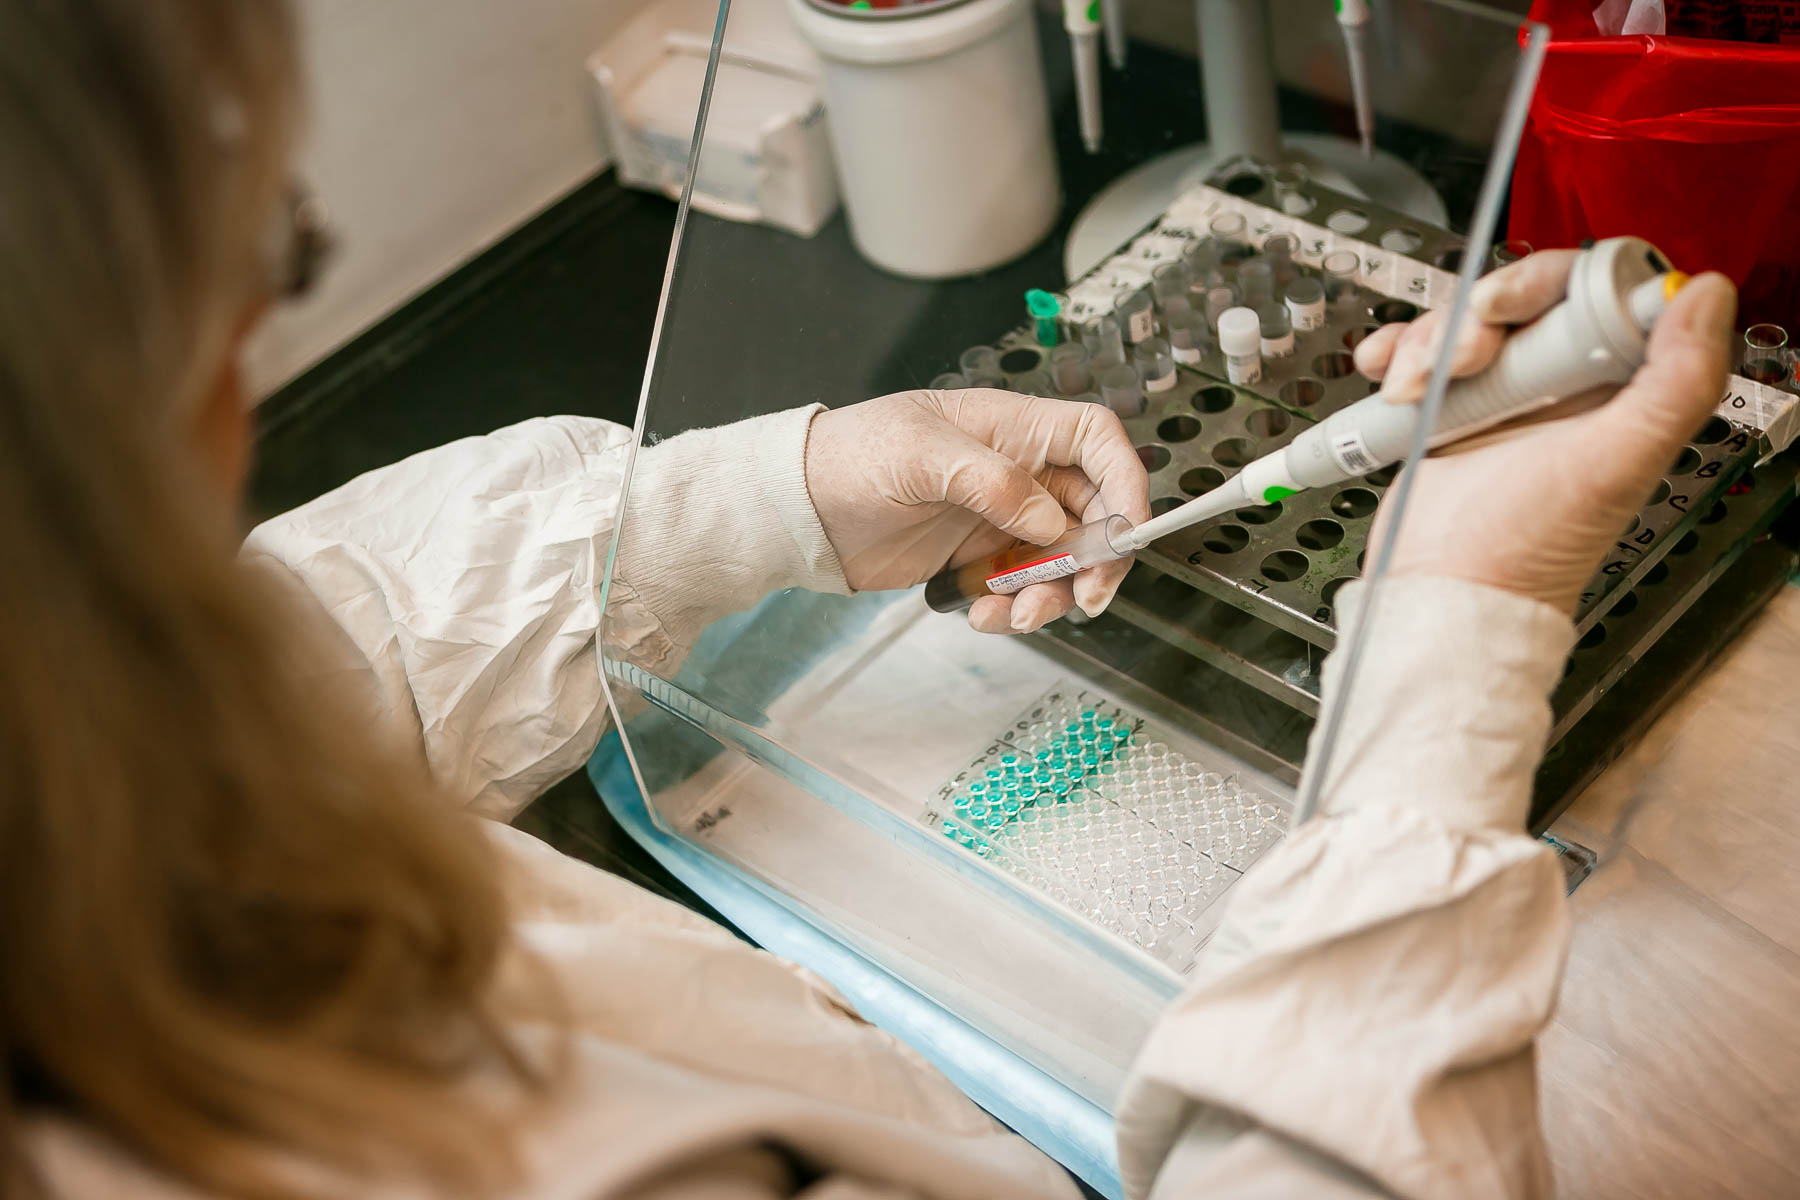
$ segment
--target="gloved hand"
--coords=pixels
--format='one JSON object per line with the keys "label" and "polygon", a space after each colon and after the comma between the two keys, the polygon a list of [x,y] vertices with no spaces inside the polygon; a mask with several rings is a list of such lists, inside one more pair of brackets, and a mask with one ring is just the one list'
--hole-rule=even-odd
{"label": "gloved hand", "polygon": [[[851,586],[860,590],[908,587],[923,582],[948,565],[958,566],[1021,541],[1046,545],[1075,524],[1120,514],[1136,523],[1148,519],[1148,476],[1116,414],[1099,405],[1026,397],[991,389],[904,392],[821,413],[811,425],[806,454],[806,483],[819,519]],[[1091,616],[1105,609],[1130,566],[1129,558],[1003,596],[982,596],[968,611],[969,624],[982,633],[1029,632],[1065,614],[1077,603]]]}
{"label": "gloved hand", "polygon": [[[1710,272],[1690,280],[1669,303],[1651,333],[1646,364],[1611,400],[1604,391],[1570,399],[1519,422],[1454,444],[1422,462],[1397,539],[1390,574],[1463,578],[1544,601],[1572,615],[1586,584],[1682,447],[1707,419],[1721,396],[1731,360],[1737,294],[1725,276]],[[1471,317],[1456,347],[1454,373],[1470,375],[1490,363],[1510,327],[1526,323],[1562,300],[1576,252],[1546,250],[1481,279],[1471,296]],[[1448,310],[1437,310],[1408,325],[1387,325],[1355,347],[1356,365],[1397,402],[1416,403],[1422,398]],[[1372,564],[1389,524],[1383,510],[1366,561]]]}

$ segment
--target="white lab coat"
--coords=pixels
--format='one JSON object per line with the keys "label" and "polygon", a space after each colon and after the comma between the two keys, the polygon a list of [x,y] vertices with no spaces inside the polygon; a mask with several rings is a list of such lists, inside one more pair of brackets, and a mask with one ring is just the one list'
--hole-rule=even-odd
{"label": "white lab coat", "polygon": [[[1332,815],[1299,830],[1243,880],[1192,984],[1151,1034],[1119,1112],[1120,1162],[1133,1197],[1532,1196],[1550,1189],[1536,1111],[1533,1044],[1551,1011],[1568,936],[1559,868],[1520,830],[1549,721],[1548,694],[1573,637],[1569,621],[1539,604],[1467,583],[1416,579],[1388,586],[1329,791]],[[699,917],[491,821],[515,912],[518,949],[498,979],[501,1007],[527,1044],[546,1039],[555,1014],[532,964],[549,964],[572,1022],[572,1072],[526,1132],[527,1197],[699,1198],[1068,1197],[1075,1189],[1056,1165],[987,1118],[908,1048],[862,1021],[819,979],[740,943]],[[341,669],[368,677],[388,718],[413,734],[449,793],[477,813],[503,821],[586,759],[606,724],[598,667],[599,595],[630,443],[629,431],[602,421],[559,417],[452,444],[369,474],[254,531],[243,557],[308,591],[343,637]],[[779,587],[846,588],[806,492],[802,463],[811,409],[675,438],[640,455],[616,582],[616,651],[668,671],[707,623]],[[59,1195],[193,1196],[81,1127],[50,1119],[33,1130],[30,1151]],[[408,1188],[345,1181],[343,1194],[413,1196]],[[1359,587],[1342,593],[1347,621],[1359,619]],[[1336,702],[1336,674],[1328,662],[1325,697]]]}

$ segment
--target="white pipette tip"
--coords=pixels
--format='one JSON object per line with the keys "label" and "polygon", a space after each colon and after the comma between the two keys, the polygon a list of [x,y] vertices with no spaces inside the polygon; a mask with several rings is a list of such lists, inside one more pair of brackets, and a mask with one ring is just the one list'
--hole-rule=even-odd
{"label": "white pipette tip", "polygon": [[1242,476],[1233,477],[1213,490],[1132,528],[1126,536],[1132,550],[1141,549],[1157,539],[1244,506],[1249,502]]}

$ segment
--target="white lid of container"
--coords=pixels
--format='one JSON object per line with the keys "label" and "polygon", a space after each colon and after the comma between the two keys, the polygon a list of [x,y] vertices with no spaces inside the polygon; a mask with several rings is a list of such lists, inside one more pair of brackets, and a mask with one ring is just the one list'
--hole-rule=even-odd
{"label": "white lid of container", "polygon": [[1218,319],[1219,346],[1222,353],[1228,356],[1235,356],[1260,353],[1261,323],[1256,311],[1249,307],[1240,306],[1226,310]]}

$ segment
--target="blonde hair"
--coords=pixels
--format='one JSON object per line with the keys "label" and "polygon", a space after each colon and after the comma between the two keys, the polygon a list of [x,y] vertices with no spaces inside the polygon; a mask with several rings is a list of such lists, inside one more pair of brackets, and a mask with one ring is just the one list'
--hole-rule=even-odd
{"label": "blonde hair", "polygon": [[24,1129],[40,1113],[71,1117],[193,1184],[239,1195],[282,1197],[307,1193],[277,1162],[306,1161],[353,1175],[401,1174],[460,1191],[499,1185],[511,1169],[505,1125],[460,1086],[474,1067],[499,1063],[502,1078],[531,1082],[484,1005],[504,940],[505,914],[476,831],[444,814],[415,755],[375,744],[338,709],[309,696],[296,621],[238,568],[186,428],[268,280],[267,225],[280,208],[297,91],[291,18],[282,0],[7,0],[0,8],[0,563],[0,1192],[32,1187]]}

